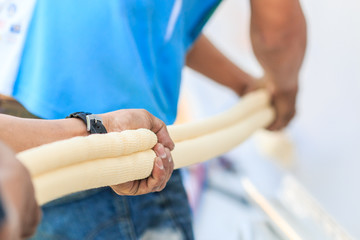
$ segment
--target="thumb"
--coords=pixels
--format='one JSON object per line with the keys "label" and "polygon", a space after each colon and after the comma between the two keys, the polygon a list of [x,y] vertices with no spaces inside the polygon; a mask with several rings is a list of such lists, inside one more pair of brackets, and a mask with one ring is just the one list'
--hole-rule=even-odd
{"label": "thumb", "polygon": [[152,126],[151,130],[157,135],[158,141],[160,143],[165,147],[171,149],[169,150],[173,150],[175,146],[174,142],[171,139],[166,126],[164,122],[159,119],[155,117],[153,117],[152,120]]}

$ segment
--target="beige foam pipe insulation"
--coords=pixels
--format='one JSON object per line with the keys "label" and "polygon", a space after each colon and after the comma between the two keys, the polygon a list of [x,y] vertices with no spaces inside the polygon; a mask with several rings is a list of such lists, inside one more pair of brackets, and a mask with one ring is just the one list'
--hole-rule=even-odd
{"label": "beige foam pipe insulation", "polygon": [[[84,190],[118,184],[148,177],[152,171],[155,154],[151,149],[157,142],[156,135],[150,131],[145,129],[123,131],[119,133],[97,134],[86,137],[78,137],[45,145],[19,153],[17,156],[29,170],[32,176],[38,201],[41,205],[68,194]],[[169,126],[168,128],[170,135],[175,143],[175,149],[172,153],[176,169],[204,161],[220,155],[230,150],[248,138],[253,132],[270,124],[274,118],[274,111],[269,105],[269,97],[266,91],[260,90],[246,96],[235,106],[222,114],[200,121],[186,124]]]}

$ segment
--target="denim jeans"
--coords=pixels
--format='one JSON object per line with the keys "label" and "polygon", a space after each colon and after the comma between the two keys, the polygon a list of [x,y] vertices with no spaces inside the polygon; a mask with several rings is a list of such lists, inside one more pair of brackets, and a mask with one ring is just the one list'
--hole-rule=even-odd
{"label": "denim jeans", "polygon": [[190,210],[187,199],[181,179],[180,173],[177,169],[173,174],[165,189],[160,192],[137,196],[118,196],[108,187],[81,192],[51,202],[43,206],[43,218],[35,236],[31,239],[46,240],[59,240],[104,239],[108,240],[117,239],[137,239],[148,240],[152,239],[161,240],[194,239],[193,235]]}

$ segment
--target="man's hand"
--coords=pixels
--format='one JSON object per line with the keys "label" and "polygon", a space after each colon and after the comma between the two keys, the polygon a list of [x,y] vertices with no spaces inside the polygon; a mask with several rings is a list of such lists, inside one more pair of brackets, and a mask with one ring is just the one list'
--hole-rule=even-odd
{"label": "man's hand", "polygon": [[128,109],[126,110],[120,110],[100,115],[103,119],[103,122],[108,132],[119,132],[125,130],[144,128],[151,130],[157,135],[158,142],[153,149],[157,156],[154,162],[154,167],[152,173],[148,178],[129,182],[117,185],[111,187],[118,195],[139,195],[149,193],[149,192],[160,191],[164,189],[168,180],[170,179],[174,166],[170,151],[174,149],[174,144],[169,135],[165,123],[154,116],[145,110],[135,109]]}
{"label": "man's hand", "polygon": [[242,85],[245,86],[241,92],[237,92],[240,97],[255,90],[262,88],[264,88],[268,90],[271,96],[271,103],[275,110],[276,115],[275,119],[271,125],[266,129],[273,131],[281,130],[282,128],[286,127],[295,115],[296,111],[296,98],[298,90],[297,83],[297,79],[292,81],[294,84],[293,86],[289,86],[281,85],[277,86],[275,82],[271,78],[267,76],[262,78],[258,80],[253,79],[252,81],[243,81]]}
{"label": "man's hand", "polygon": [[271,102],[275,110],[276,115],[274,121],[268,128],[268,130],[276,131],[286,127],[295,115],[296,111],[296,100],[298,89],[297,83],[297,79],[290,81],[296,83],[291,86],[277,86],[272,79],[268,77],[264,77],[262,80],[266,89],[270,92],[271,96]]}
{"label": "man's hand", "polygon": [[5,209],[6,216],[5,221],[0,227],[0,239],[21,239],[30,237],[35,232],[37,224],[39,223],[41,215],[40,209],[35,199],[33,187],[30,176],[27,170],[15,157],[14,153],[7,147],[0,142],[0,196]]}

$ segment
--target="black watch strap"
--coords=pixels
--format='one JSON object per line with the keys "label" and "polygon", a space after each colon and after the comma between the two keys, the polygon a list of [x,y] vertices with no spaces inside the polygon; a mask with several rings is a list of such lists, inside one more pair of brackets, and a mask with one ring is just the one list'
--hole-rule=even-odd
{"label": "black watch strap", "polygon": [[75,112],[66,117],[67,118],[78,118],[82,120],[86,125],[88,133],[89,131],[91,134],[100,133],[107,133],[107,131],[105,127],[102,123],[102,119],[100,116],[86,112]]}

